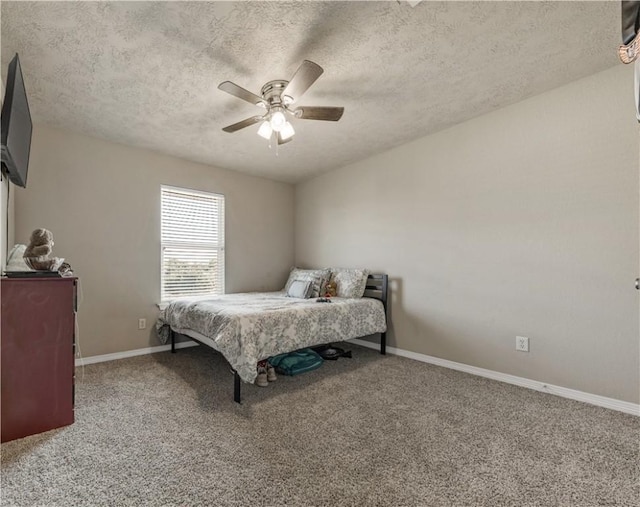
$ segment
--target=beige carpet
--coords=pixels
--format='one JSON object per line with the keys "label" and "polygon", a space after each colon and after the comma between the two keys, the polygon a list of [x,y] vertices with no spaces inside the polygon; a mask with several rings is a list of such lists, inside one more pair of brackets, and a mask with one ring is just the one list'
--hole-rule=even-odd
{"label": "beige carpet", "polygon": [[267,388],[244,386],[242,407],[232,401],[232,377],[223,358],[202,347],[88,366],[78,373],[75,425],[2,445],[2,506],[257,506],[366,505],[393,506],[638,506],[640,420],[636,417],[393,356],[384,357],[369,349],[344,345],[354,351],[354,358],[328,362],[320,369],[297,377],[281,378]]}

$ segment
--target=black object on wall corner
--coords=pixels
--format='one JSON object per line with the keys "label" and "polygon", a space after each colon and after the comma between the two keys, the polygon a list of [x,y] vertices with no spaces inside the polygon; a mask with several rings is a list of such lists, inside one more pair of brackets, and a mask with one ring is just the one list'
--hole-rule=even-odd
{"label": "black object on wall corner", "polygon": [[629,1],[623,0],[621,3],[622,31],[622,43],[626,45],[633,41],[638,33],[640,26],[640,1]]}
{"label": "black object on wall corner", "polygon": [[638,58],[640,54],[640,1],[631,1],[623,0],[621,3],[621,22],[622,44],[619,48],[619,56],[621,61],[626,64],[635,62],[634,85],[634,93],[636,118],[640,123],[640,62]]}

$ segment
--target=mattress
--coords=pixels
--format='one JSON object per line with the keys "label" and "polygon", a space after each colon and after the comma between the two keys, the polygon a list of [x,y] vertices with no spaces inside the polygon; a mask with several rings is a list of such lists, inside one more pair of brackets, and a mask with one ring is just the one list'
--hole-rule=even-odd
{"label": "mattress", "polygon": [[312,299],[302,299],[287,297],[284,292],[246,293],[180,299],[172,302],[162,311],[156,326],[161,340],[165,343],[169,340],[170,330],[193,337],[222,353],[244,382],[255,381],[257,362],[272,356],[312,346],[385,332],[386,328],[385,310],[380,300],[366,297],[356,299],[344,298],[332,298],[330,303],[319,303]]}

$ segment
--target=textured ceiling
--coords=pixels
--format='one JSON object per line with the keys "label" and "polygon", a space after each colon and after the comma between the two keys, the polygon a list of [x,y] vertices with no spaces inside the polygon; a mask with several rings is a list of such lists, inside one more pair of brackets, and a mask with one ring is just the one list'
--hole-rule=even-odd
{"label": "textured ceiling", "polygon": [[[129,145],[144,147],[203,163],[294,183],[371,155],[617,64],[620,18],[620,2],[422,2],[413,9],[405,2],[15,2],[1,1],[1,40],[3,77],[10,58],[19,51],[34,120]],[[293,119],[297,133],[293,142],[280,147],[278,157],[257,134],[257,124],[230,135],[220,128],[259,113],[260,109],[216,89],[219,83],[228,79],[256,93],[270,79],[289,79],[304,58],[319,63],[326,71],[301,100],[302,105],[345,106],[344,116],[338,123]]]}

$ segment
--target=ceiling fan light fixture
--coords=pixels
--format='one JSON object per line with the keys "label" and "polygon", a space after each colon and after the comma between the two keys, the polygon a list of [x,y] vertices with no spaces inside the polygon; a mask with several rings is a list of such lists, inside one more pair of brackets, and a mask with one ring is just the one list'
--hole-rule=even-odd
{"label": "ceiling fan light fixture", "polygon": [[260,127],[258,131],[258,135],[268,140],[270,139],[272,134],[273,130],[269,121],[265,120]]}
{"label": "ceiling fan light fixture", "polygon": [[283,112],[282,113],[282,108],[278,107],[273,107],[272,110],[270,120],[270,125],[273,130],[279,133],[287,122]]}
{"label": "ceiling fan light fixture", "polygon": [[285,140],[290,138],[295,134],[295,130],[290,122],[286,121],[284,125],[280,131],[280,135],[281,139]]}

